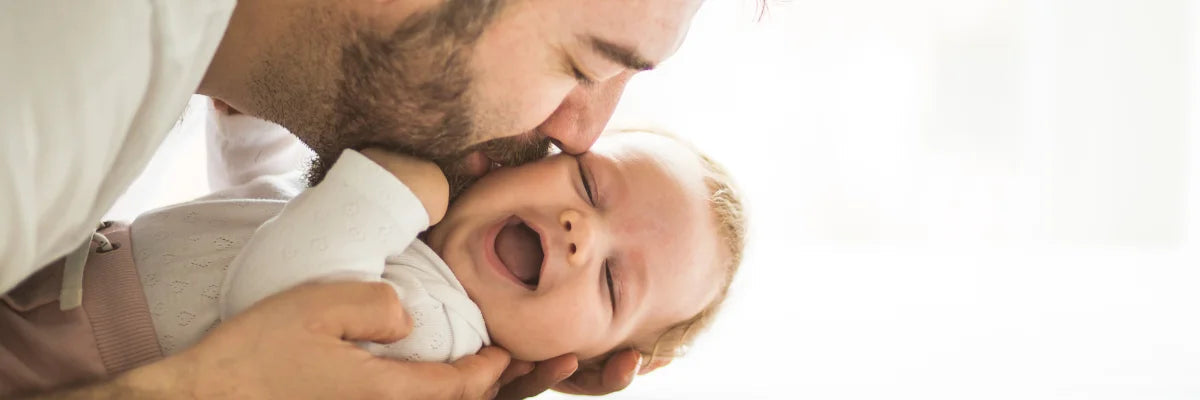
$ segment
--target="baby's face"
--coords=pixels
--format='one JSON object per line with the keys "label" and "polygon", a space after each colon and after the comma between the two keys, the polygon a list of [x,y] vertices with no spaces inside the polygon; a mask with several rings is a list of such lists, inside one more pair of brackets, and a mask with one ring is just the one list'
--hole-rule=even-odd
{"label": "baby's face", "polygon": [[432,229],[428,237],[430,246],[442,256],[482,311],[493,341],[509,350],[516,358],[537,361],[572,352],[584,360],[618,348],[634,347],[648,349],[663,330],[698,313],[714,298],[723,280],[722,253],[716,225],[707,198],[700,159],[689,149],[672,139],[645,133],[626,133],[603,136],[590,152],[579,157],[560,154],[527,165],[498,170],[481,179],[458,199],[441,223]]}

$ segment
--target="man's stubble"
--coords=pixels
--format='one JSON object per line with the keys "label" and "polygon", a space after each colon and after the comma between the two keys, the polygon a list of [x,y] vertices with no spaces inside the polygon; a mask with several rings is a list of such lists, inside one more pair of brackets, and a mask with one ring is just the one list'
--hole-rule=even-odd
{"label": "man's stubble", "polygon": [[469,145],[481,138],[488,127],[477,126],[470,94],[472,75],[470,61],[474,44],[502,6],[499,1],[450,0],[435,9],[413,15],[388,35],[362,28],[369,25],[329,9],[312,10],[296,17],[297,34],[283,40],[253,72],[251,91],[260,116],[281,124],[302,139],[317,155],[310,168],[309,183],[318,183],[344,149],[377,147],[438,162],[449,178],[454,196],[473,181],[463,171],[461,160],[470,151],[480,150],[503,165],[515,165],[545,157],[550,142],[539,135],[528,134]]}

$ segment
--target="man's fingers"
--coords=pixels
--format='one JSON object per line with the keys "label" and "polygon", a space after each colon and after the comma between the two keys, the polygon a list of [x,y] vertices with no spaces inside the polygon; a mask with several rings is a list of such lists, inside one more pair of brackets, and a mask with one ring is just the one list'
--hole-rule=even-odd
{"label": "man's fingers", "polygon": [[308,328],[319,334],[331,336],[353,341],[370,341],[380,343],[389,343],[397,341],[408,335],[412,329],[412,322],[407,314],[390,284],[377,282],[341,282],[333,283],[315,284],[300,290],[326,291],[317,296],[309,296],[310,299],[324,299],[327,303],[312,305],[314,309],[309,314]]}
{"label": "man's fingers", "polygon": [[670,358],[662,358],[654,360],[652,363],[643,366],[637,371],[637,375],[644,375],[654,371],[669,364],[673,360]]}
{"label": "man's fingers", "polygon": [[[377,379],[370,383],[384,398],[427,399],[474,399],[490,398],[497,385],[497,381],[509,362],[509,353],[497,347],[486,347],[476,354],[462,358],[451,364],[436,362],[407,362],[382,358],[373,358],[373,362],[381,363],[385,372],[379,375]],[[408,382],[408,384],[397,384],[397,382]]]}
{"label": "man's fingers", "polygon": [[[459,359],[452,364],[459,374],[464,385],[464,397],[469,399],[484,398],[485,393],[494,393],[500,378],[511,360],[508,352],[497,347],[490,346],[484,348],[477,354]],[[493,397],[489,394],[488,398]]]}
{"label": "man's fingers", "polygon": [[532,371],[534,367],[533,363],[526,361],[513,359],[500,377],[499,382],[501,386],[507,385],[522,376],[526,375]]}
{"label": "man's fingers", "polygon": [[602,388],[608,393],[622,390],[631,384],[642,362],[642,356],[640,352],[632,349],[628,349],[613,355],[605,364],[602,375]]}
{"label": "man's fingers", "polygon": [[573,374],[579,366],[575,355],[567,354],[537,363],[532,371],[503,386],[498,393],[497,399],[522,399],[540,394]]}
{"label": "man's fingers", "polygon": [[641,363],[641,354],[634,349],[628,349],[612,355],[606,362],[602,370],[582,371],[571,376],[564,381],[554,386],[555,390],[566,393],[590,395],[602,395],[622,390],[631,384]]}

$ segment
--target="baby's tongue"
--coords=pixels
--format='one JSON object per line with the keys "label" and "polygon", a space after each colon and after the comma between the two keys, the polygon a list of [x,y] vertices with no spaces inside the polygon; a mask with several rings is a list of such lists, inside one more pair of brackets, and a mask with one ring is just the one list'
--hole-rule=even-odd
{"label": "baby's tongue", "polygon": [[516,223],[504,227],[499,233],[496,239],[495,248],[497,255],[509,270],[520,280],[529,284],[535,284],[538,279],[543,256],[539,235],[523,223]]}

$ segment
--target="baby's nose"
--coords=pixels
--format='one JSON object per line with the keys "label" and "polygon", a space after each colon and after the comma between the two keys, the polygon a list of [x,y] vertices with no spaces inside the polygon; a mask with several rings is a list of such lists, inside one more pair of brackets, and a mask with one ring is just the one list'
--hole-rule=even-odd
{"label": "baby's nose", "polygon": [[587,222],[583,214],[575,210],[567,210],[560,214],[559,221],[560,225],[565,232],[567,261],[571,266],[585,266],[588,262],[589,255],[592,250],[591,230],[588,229]]}

